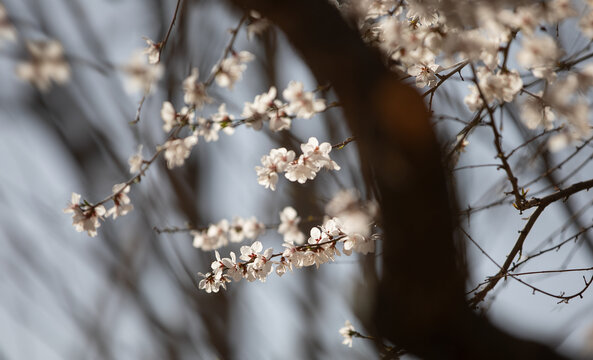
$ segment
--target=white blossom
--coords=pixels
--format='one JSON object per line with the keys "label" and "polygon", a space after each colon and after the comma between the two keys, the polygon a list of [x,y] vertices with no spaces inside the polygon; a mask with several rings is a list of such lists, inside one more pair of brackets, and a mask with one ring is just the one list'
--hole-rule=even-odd
{"label": "white blossom", "polygon": [[134,174],[140,171],[143,163],[142,152],[143,145],[141,143],[138,147],[136,154],[133,155],[128,159],[128,163],[130,167],[130,173]]}
{"label": "white blossom", "polygon": [[253,240],[257,238],[265,232],[265,225],[257,220],[254,216],[244,220],[243,226],[243,230],[246,238]]}
{"label": "white blossom", "polygon": [[230,258],[224,258],[221,260],[223,264],[227,269],[226,275],[228,276],[235,281],[240,281],[243,276],[243,272],[240,265],[237,261],[235,253],[231,251],[230,254]]}
{"label": "white blossom", "polygon": [[215,74],[215,82],[221,87],[227,87],[232,90],[234,83],[240,80],[244,71],[247,67],[246,63],[252,61],[254,58],[253,54],[246,51],[242,51],[238,53],[233,53],[231,56],[224,59],[212,69],[212,73]]}
{"label": "white blossom", "polygon": [[296,182],[303,184],[308,180],[313,180],[316,176],[319,169],[316,163],[307,157],[301,155],[297,161],[292,162],[287,166],[285,176],[289,181]]}
{"label": "white blossom", "polygon": [[293,161],[295,154],[291,149],[290,151],[285,148],[280,148],[278,149],[272,149],[269,155],[262,156],[261,160],[262,166],[255,166],[258,178],[258,183],[274,191],[278,180],[278,173],[284,172],[289,163]]}
{"label": "white blossom", "polygon": [[249,22],[247,26],[247,35],[248,39],[252,39],[253,35],[259,35],[265,31],[269,27],[270,23],[265,17],[264,19],[258,11],[251,10],[249,14]]}
{"label": "white blossom", "polygon": [[212,98],[209,97],[206,91],[205,84],[198,81],[199,75],[199,71],[197,68],[193,68],[191,74],[183,82],[184,98],[184,102],[189,105],[195,106],[196,108],[200,109],[206,104],[212,102]]}
{"label": "white blossom", "polygon": [[501,22],[512,28],[520,30],[527,35],[532,35],[539,24],[543,14],[541,12],[541,7],[537,5],[518,7],[515,11],[507,10],[500,11],[499,18]]}
{"label": "white blossom", "polygon": [[232,125],[234,119],[233,115],[227,113],[226,106],[223,102],[218,108],[218,112],[212,115],[212,120],[219,125],[222,130],[228,135],[232,135],[234,132],[234,128]]}
{"label": "white blossom", "polygon": [[256,130],[260,130],[263,126],[263,122],[269,120],[268,111],[270,108],[274,106],[274,102],[277,93],[276,88],[272,86],[269,91],[256,96],[253,103],[245,102],[243,111],[241,116],[246,119],[246,125]]}
{"label": "white blossom", "polygon": [[147,45],[145,49],[144,47],[143,54],[147,55],[147,59],[149,64],[154,65],[158,64],[160,61],[160,55],[161,51],[162,43],[158,42],[159,43],[155,43],[150,39],[145,37],[144,40],[145,40]]}
{"label": "white blossom", "polygon": [[249,246],[241,246],[240,251],[241,252],[240,259],[244,261],[254,261],[262,250],[263,246],[261,242],[260,241],[256,241]]}
{"label": "white blossom", "polygon": [[181,166],[183,165],[185,160],[189,157],[192,147],[197,144],[198,138],[196,134],[193,134],[183,139],[175,139],[167,141],[163,146],[165,150],[164,156],[167,162],[167,167],[170,169]]}
{"label": "white blossom", "polygon": [[280,100],[276,99],[274,102],[273,107],[269,109],[267,114],[269,119],[269,129],[274,132],[290,129],[292,121],[290,116],[286,110],[286,104],[283,104]]}
{"label": "white blossom", "polygon": [[239,217],[235,217],[230,225],[229,232],[229,237],[231,242],[236,242],[234,243],[242,242],[245,237],[244,227],[245,225],[245,221],[243,218]]}
{"label": "white blossom", "polygon": [[220,272],[216,273],[206,273],[208,274],[197,273],[204,278],[199,282],[198,287],[204,290],[208,293],[212,292],[217,293],[222,286],[226,290],[226,284],[229,280]]}
{"label": "white blossom", "polygon": [[481,66],[478,70],[479,85],[486,100],[490,103],[494,100],[501,102],[499,103],[513,101],[515,95],[521,90],[523,83],[520,76],[517,71],[499,71],[494,73]]}
{"label": "white blossom", "polygon": [[[206,232],[206,235],[209,241],[209,244],[212,244],[214,249],[220,248],[228,245],[228,236],[227,236],[229,229],[229,225],[228,220],[222,219],[216,224],[210,224]],[[208,250],[203,247],[202,245],[203,250],[206,251]]]}
{"label": "white blossom", "polygon": [[204,118],[199,117],[198,120],[198,127],[197,134],[204,137],[205,142],[218,141],[219,137],[218,133],[220,130],[220,123]]}
{"label": "white blossom", "polygon": [[176,112],[171,102],[165,101],[162,106],[160,113],[163,121],[163,130],[168,133],[175,126],[191,122],[194,116],[194,112],[190,110],[190,108],[186,106],[182,107],[179,113]]}
{"label": "white blossom", "polygon": [[193,240],[192,245],[196,248],[201,249],[204,251],[209,251],[214,250],[218,248],[218,238],[210,237],[206,231],[192,231],[191,234],[193,236]]}
{"label": "white blossom", "polygon": [[347,234],[358,234],[364,237],[370,236],[371,229],[370,226],[373,220],[370,212],[366,210],[366,206],[361,203],[359,194],[354,189],[339,191],[326,206],[325,210],[327,214],[338,219],[339,219],[340,230]]}
{"label": "white blossom", "polygon": [[353,251],[358,253],[365,254],[371,253],[375,251],[375,244],[373,238],[363,236],[359,234],[352,234],[348,235],[344,243],[344,253],[348,255]]}
{"label": "white blossom", "polygon": [[538,97],[529,96],[522,105],[521,110],[521,117],[526,126],[531,129],[535,129],[541,125],[544,129],[549,130],[553,128],[553,123],[555,119],[555,115],[549,106],[545,104],[541,98],[541,93],[535,95]]}
{"label": "white blossom", "polygon": [[528,37],[523,39],[522,43],[522,47],[517,56],[519,64],[531,70],[536,77],[540,78],[544,78],[550,81],[554,80],[556,75],[554,71],[553,71],[560,53],[555,41],[549,35],[540,35],[535,37]]}
{"label": "white blossom", "polygon": [[73,225],[76,231],[81,232],[86,231],[89,236],[94,237],[97,235],[97,228],[101,226],[99,221],[105,215],[106,211],[103,205],[98,205],[93,207],[86,205],[80,204],[81,195],[73,192],[71,196],[71,201],[68,207],[63,210],[64,213],[72,213]]}
{"label": "white blossom", "polygon": [[482,99],[480,95],[478,87],[475,85],[469,85],[468,88],[469,88],[471,92],[464,98],[464,102],[468,107],[470,111],[477,111],[482,108],[484,104]]}
{"label": "white blossom", "polygon": [[316,113],[326,110],[325,100],[321,99],[315,99],[313,92],[305,92],[303,83],[294,81],[291,81],[283,92],[283,96],[289,103],[286,111],[289,114],[294,114],[298,117],[307,119],[312,117]]}
{"label": "white blossom", "polygon": [[160,79],[163,73],[163,67],[159,64],[154,65],[148,64],[147,60],[142,51],[134,53],[127,64],[122,67],[122,69],[126,75],[125,88],[130,93],[134,93],[138,91],[148,93],[152,90],[152,85]]}
{"label": "white blossom", "polygon": [[547,10],[544,16],[547,22],[552,23],[558,22],[567,19],[567,18],[577,16],[578,14],[573,5],[571,0],[553,0],[547,3]]}
{"label": "white blossom", "polygon": [[326,168],[330,170],[340,170],[340,167],[330,158],[329,154],[332,149],[332,145],[326,142],[320,144],[316,137],[309,137],[307,144],[301,144],[301,149],[303,153],[303,156],[308,158],[314,163],[316,167],[321,168]]}
{"label": "white blossom", "polygon": [[436,84],[437,80],[435,73],[439,71],[440,66],[434,62],[422,63],[416,64],[408,68],[408,74],[416,77],[416,86],[420,88],[427,86],[433,87]]}
{"label": "white blossom", "polygon": [[51,83],[64,84],[69,80],[71,75],[70,68],[63,55],[63,48],[60,42],[56,40],[49,40],[47,41],[27,41],[26,45],[31,57],[30,61],[21,62],[17,65],[16,70],[18,77],[25,81],[29,82],[41,91],[47,91],[51,87]]}
{"label": "white blossom", "polygon": [[345,326],[339,329],[339,333],[344,337],[342,344],[352,347],[353,343],[353,334],[355,331],[355,329],[348,319],[345,323]]}
{"label": "white blossom", "polygon": [[124,183],[120,183],[122,184],[117,184],[112,187],[113,196],[112,199],[114,203],[114,206],[106,212],[105,216],[107,217],[111,215],[115,219],[119,216],[125,215],[133,209],[133,205],[130,203],[131,201],[127,194],[130,190],[130,186]]}
{"label": "white blossom", "polygon": [[280,217],[281,223],[278,228],[278,232],[284,236],[284,241],[287,243],[304,244],[304,234],[299,230],[298,225],[301,219],[294,208],[288,206],[283,209],[280,213]]}

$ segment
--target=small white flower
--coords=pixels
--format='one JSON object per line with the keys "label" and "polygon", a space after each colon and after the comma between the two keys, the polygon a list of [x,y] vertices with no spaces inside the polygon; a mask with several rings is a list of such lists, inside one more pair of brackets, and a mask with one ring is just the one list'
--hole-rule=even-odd
{"label": "small white flower", "polygon": [[72,213],[73,225],[78,232],[87,231],[88,236],[95,237],[97,234],[97,229],[100,225],[99,219],[102,219],[106,212],[105,208],[101,205],[90,207],[87,205],[81,205],[80,203],[81,195],[73,192],[71,196],[71,201],[68,207],[63,210],[64,213]]}
{"label": "small white flower", "polygon": [[307,144],[301,144],[301,149],[303,153],[303,156],[307,157],[311,161],[319,168],[323,167],[332,170],[340,170],[340,167],[330,158],[329,154],[333,148],[330,143],[326,142],[319,144],[318,140],[314,137],[309,137]]}
{"label": "small white flower", "polygon": [[284,208],[280,213],[281,224],[279,225],[278,232],[284,235],[284,242],[289,243],[304,244],[304,234],[299,230],[298,225],[301,219],[298,215],[295,209],[289,206]]}
{"label": "small white flower", "polygon": [[228,245],[228,239],[227,235],[229,230],[229,225],[228,220],[224,219],[215,224],[211,224],[208,228],[207,232],[207,236],[213,245],[214,249],[226,246]]}
{"label": "small white flower", "polygon": [[255,167],[258,177],[258,183],[274,191],[278,180],[278,173],[284,172],[289,164],[294,160],[295,155],[294,151],[283,148],[272,149],[269,155],[262,156],[261,160],[262,166],[257,166]]}
{"label": "small white flower", "polygon": [[218,133],[220,129],[220,124],[211,120],[199,117],[198,120],[198,126],[197,134],[204,137],[205,142],[218,141],[219,137]]}
{"label": "small white flower", "polygon": [[243,276],[241,266],[238,262],[237,264],[236,256],[234,252],[230,252],[230,258],[224,258],[221,260],[223,264],[227,269],[227,273],[226,274],[235,281],[240,281]]}
{"label": "small white flower", "polygon": [[[526,126],[530,129],[534,129],[541,125],[548,131],[554,127],[553,123],[555,119],[555,116],[550,107],[545,104],[541,98],[536,98],[530,95],[523,104],[521,108],[521,117]],[[535,94],[541,96],[541,94]]]}
{"label": "small white flower", "polygon": [[159,63],[160,59],[160,55],[161,51],[162,43],[158,42],[159,43],[155,43],[150,39],[145,37],[144,39],[146,42],[147,46],[143,51],[143,53],[147,55],[148,63],[152,65],[155,65]]}
{"label": "small white flower", "polygon": [[313,180],[316,176],[320,168],[316,163],[305,156],[301,155],[298,160],[292,162],[287,166],[285,176],[289,181],[293,182],[297,182],[303,184],[308,180]]}
{"label": "small white flower", "polygon": [[130,167],[130,173],[134,174],[135,173],[139,172],[143,163],[142,152],[143,145],[141,143],[138,147],[138,148],[137,152],[128,159],[128,163]]}
{"label": "small white flower", "polygon": [[246,63],[252,61],[254,58],[253,54],[246,51],[242,51],[238,53],[234,53],[229,57],[222,60],[220,64],[214,67],[211,72],[215,74],[215,82],[221,87],[227,87],[232,90],[234,83],[240,80],[244,71],[247,67]]}
{"label": "small white flower", "polygon": [[312,245],[318,245],[319,243],[323,243],[329,240],[329,238],[327,234],[319,229],[318,227],[313,227],[310,231],[310,236],[308,240],[308,243]]}
{"label": "small white flower", "polygon": [[127,74],[125,83],[126,89],[129,93],[135,93],[139,91],[146,93],[150,92],[153,84],[155,84],[161,77],[163,73],[163,68],[161,64],[152,65],[148,64],[146,59],[142,51],[134,53],[127,64],[122,67],[122,70]]}
{"label": "small white flower", "polygon": [[114,203],[114,206],[106,212],[105,216],[107,217],[111,215],[113,216],[113,220],[120,216],[126,215],[129,211],[133,210],[133,206],[127,194],[130,190],[130,186],[123,183],[114,185],[112,189],[113,195],[112,199]]}
{"label": "small white flower", "polygon": [[268,110],[273,107],[277,92],[276,88],[272,86],[267,93],[263,93],[256,96],[253,103],[245,102],[243,111],[241,116],[245,118],[247,126],[252,127],[256,130],[260,130],[263,126],[263,121],[269,121]]}
{"label": "small white flower", "polygon": [[217,248],[217,239],[208,236],[206,231],[192,231],[191,234],[194,238],[192,243],[193,247],[200,249],[200,248],[204,251],[209,251],[213,250]]}
{"label": "small white flower", "polygon": [[269,260],[273,254],[273,249],[268,247],[263,254],[257,256],[251,266],[254,271],[255,275],[261,282],[265,282],[268,276],[273,270],[273,262]]}
{"label": "small white flower", "polygon": [[250,217],[244,221],[243,228],[244,233],[246,238],[251,239],[253,240],[257,238],[265,232],[265,225],[257,220],[255,217]]}
{"label": "small white flower", "polygon": [[223,103],[219,106],[217,114],[212,115],[212,120],[219,124],[220,128],[228,135],[232,135],[234,132],[234,127],[232,126],[234,118],[234,116],[227,113],[226,109],[226,105]]}
{"label": "small white flower", "polygon": [[216,273],[209,273],[205,274],[197,273],[204,278],[199,282],[198,288],[205,290],[208,294],[212,292],[217,293],[221,286],[226,290],[226,282],[231,281],[226,278],[226,276],[220,272]]}
{"label": "small white flower", "polygon": [[244,261],[255,261],[261,251],[262,251],[263,247],[262,243],[260,241],[256,241],[250,246],[241,246],[240,250],[241,254],[240,259]]}
{"label": "small white flower", "polygon": [[196,134],[193,134],[183,139],[176,139],[167,141],[163,146],[165,150],[164,156],[167,162],[167,167],[170,169],[181,166],[183,165],[185,160],[190,156],[191,150],[192,147],[197,144],[198,138]]}
{"label": "small white flower", "polygon": [[60,42],[56,40],[38,41],[40,42],[27,41],[26,45],[31,56],[31,60],[26,62],[21,62],[17,65],[16,72],[19,78],[29,82],[42,91],[46,91],[50,88],[52,81],[58,84],[65,84],[70,78],[70,68],[63,55],[63,48]]}
{"label": "small white flower", "polygon": [[481,109],[483,107],[484,103],[482,98],[480,95],[478,87],[475,85],[469,85],[468,88],[472,91],[464,98],[464,102],[468,107],[470,111],[477,111]]}
{"label": "small white flower", "polygon": [[276,271],[277,275],[280,276],[284,275],[285,274],[287,270],[292,270],[292,267],[290,263],[286,261],[286,260],[283,256],[278,264],[277,262]]}
{"label": "small white flower", "polygon": [[427,86],[433,86],[437,83],[437,78],[435,74],[441,67],[433,62],[428,62],[416,64],[408,68],[408,74],[416,77],[416,86],[420,88]]}
{"label": "small white flower", "polygon": [[259,35],[265,31],[270,25],[269,21],[261,16],[257,11],[251,10],[249,16],[249,23],[247,26],[247,36],[250,41],[254,35]]}
{"label": "small white flower", "polygon": [[352,347],[353,343],[353,336],[355,332],[355,329],[348,319],[345,323],[345,326],[339,329],[339,333],[344,337],[344,339],[342,343],[347,346]]}
{"label": "small white flower", "polygon": [[229,229],[229,233],[230,241],[235,243],[242,242],[245,236],[244,228],[245,224],[245,220],[243,218],[239,217],[235,217],[232,222]]}
{"label": "small white flower", "polygon": [[294,114],[298,117],[307,119],[312,117],[316,113],[326,110],[325,99],[314,99],[314,94],[311,92],[305,92],[303,83],[294,81],[291,81],[283,92],[283,96],[289,103],[287,109],[287,113]]}
{"label": "small white flower", "polygon": [[374,240],[370,237],[365,237],[359,234],[350,234],[346,239],[343,246],[344,246],[343,250],[346,255],[350,255],[352,251],[357,252],[362,254],[366,254],[371,253],[375,251],[375,244]]}
{"label": "small white flower", "polygon": [[217,273],[222,272],[227,268],[225,264],[221,259],[220,256],[219,252],[215,250],[215,253],[216,261],[212,262],[211,264],[211,268],[214,273]]}
{"label": "small white flower", "polygon": [[199,72],[198,68],[193,68],[190,76],[186,78],[183,82],[184,98],[185,104],[192,105],[199,109],[203,107],[205,103],[206,104],[212,102],[212,98],[209,97],[206,91],[205,84],[198,82]]}
{"label": "small white flower", "polygon": [[271,131],[275,132],[290,129],[292,121],[290,115],[285,111],[286,105],[279,100],[277,98],[274,102],[274,106],[268,111],[269,123],[269,127]]}
{"label": "small white flower", "polygon": [[163,121],[163,130],[168,133],[175,126],[191,122],[194,116],[194,112],[189,110],[191,109],[186,106],[184,106],[179,113],[176,112],[171,102],[165,101],[162,106],[160,114]]}
{"label": "small white flower", "polygon": [[309,180],[313,180],[316,176],[318,171],[322,168],[326,168],[330,170],[338,170],[341,168],[328,156],[332,148],[330,144],[326,142],[319,145],[317,138],[311,137],[306,144],[301,144],[302,155],[295,161],[290,162],[286,168],[285,177],[290,181],[302,184]]}
{"label": "small white flower", "polygon": [[544,78],[550,81],[554,80],[556,75],[553,70],[556,65],[556,61],[560,55],[560,52],[553,38],[547,35],[540,35],[536,37],[528,37],[523,39],[521,49],[517,55],[517,59],[519,64],[532,71],[535,77]]}

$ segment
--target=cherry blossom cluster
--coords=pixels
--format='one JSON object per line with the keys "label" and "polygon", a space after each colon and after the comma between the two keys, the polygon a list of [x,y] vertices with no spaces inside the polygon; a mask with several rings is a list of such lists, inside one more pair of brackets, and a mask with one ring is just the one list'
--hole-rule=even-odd
{"label": "cherry blossom cluster", "polygon": [[284,148],[272,149],[269,155],[264,155],[261,159],[262,166],[256,166],[255,168],[258,178],[258,183],[275,191],[278,178],[278,173],[285,173],[285,177],[290,181],[302,184],[309,180],[313,180],[321,169],[336,170],[340,169],[336,162],[331,159],[329,155],[332,149],[332,145],[326,142],[320,144],[315,137],[310,137],[307,143],[301,145],[302,154],[295,160],[295,151]]}
{"label": "cherry blossom cluster", "polygon": [[193,246],[204,251],[211,251],[228,245],[230,243],[239,243],[246,239],[255,240],[266,231],[266,226],[254,217],[246,219],[239,217],[235,217],[230,224],[228,220],[224,219],[215,224],[210,224],[206,229],[200,230],[195,230],[190,233],[193,235]]}
{"label": "cherry blossom cluster", "polygon": [[284,98],[289,103],[285,103],[276,98],[277,92],[276,87],[271,87],[268,92],[257,95],[252,103],[248,102],[245,103],[242,115],[246,120],[248,126],[252,127],[256,130],[260,130],[263,126],[264,122],[267,122],[271,131],[289,130],[291,126],[291,120],[295,117],[307,119],[312,117],[313,115],[326,109],[325,99],[315,99],[313,92],[308,92],[304,91],[304,86],[301,82],[291,81],[282,93]]}
{"label": "cherry blossom cluster", "polygon": [[[128,184],[115,184],[112,189],[113,194],[107,199],[98,204],[92,205],[85,201],[81,201],[81,195],[76,193],[72,193],[70,204],[62,211],[65,213],[72,213],[73,227],[79,232],[86,231],[89,236],[94,237],[97,235],[97,229],[101,225],[100,220],[104,220],[104,217],[112,216],[115,219],[120,216],[127,215],[133,208],[131,201],[127,194],[131,188]],[[113,207],[108,210],[102,205],[110,199],[113,203]]]}
{"label": "cherry blossom cluster", "polygon": [[[326,217],[323,225],[310,228],[309,237],[304,244],[304,235],[299,231],[298,226],[300,219],[295,209],[291,207],[284,208],[280,214],[281,222],[277,232],[284,235],[283,252],[275,254],[273,248],[269,248],[264,251],[262,242],[257,241],[248,246],[241,246],[238,260],[235,252],[230,252],[229,258],[222,258],[216,250],[215,255],[216,259],[211,265],[212,271],[206,274],[199,273],[202,278],[199,283],[199,288],[209,292],[218,292],[221,286],[226,289],[226,283],[243,279],[251,282],[257,280],[264,282],[274,270],[278,276],[285,275],[286,271],[314,265],[318,267],[322,264],[335,260],[335,256],[342,256],[337,244],[342,243],[342,252],[348,256],[355,252],[363,254],[375,252],[375,240],[379,235],[371,232],[376,207],[370,203],[361,202],[358,195],[355,191],[349,190],[338,193],[327,206],[326,210],[339,215],[335,217]],[[212,233],[216,236],[217,232],[223,233],[228,226],[226,222],[222,227],[211,225]]]}
{"label": "cherry blossom cluster", "polygon": [[[195,130],[188,136],[182,139],[174,137],[163,144],[161,148],[165,151],[165,156],[169,169],[182,166],[191,153],[192,147],[198,143],[198,136],[202,136],[206,142],[218,141],[221,129],[228,135],[232,135],[236,126],[244,124],[258,130],[262,128],[264,122],[268,122],[271,130],[276,131],[289,129],[293,117],[311,118],[315,113],[326,110],[325,99],[315,99],[313,93],[304,91],[302,82],[291,81],[283,94],[290,103],[283,103],[276,98],[276,88],[272,86],[267,93],[256,96],[253,103],[246,102],[243,111],[241,120],[235,120],[234,116],[226,111],[226,106],[223,102],[219,107],[217,112],[208,118],[200,117],[196,119],[195,108],[201,108],[205,104],[213,101],[206,92],[206,84],[197,81],[199,75],[198,70],[194,68],[191,75],[184,81],[185,99],[188,106],[181,107],[180,113],[176,111],[172,103],[168,101],[164,102],[161,109],[161,117],[163,121],[163,130],[168,133],[173,129],[179,129],[188,125]],[[222,70],[218,69],[214,73],[219,77]],[[232,78],[236,79],[233,74]]]}
{"label": "cherry blossom cluster", "polygon": [[[587,119],[590,104],[583,95],[590,87],[589,79],[582,75],[590,70],[574,71],[573,66],[589,57],[578,58],[588,47],[570,56],[566,56],[556,37],[541,29],[547,24],[557,28],[561,22],[578,20],[580,31],[585,38],[593,39],[593,1],[550,0],[511,7],[504,1],[470,4],[448,1],[426,0],[422,1],[364,0],[337,6],[344,11],[359,17],[361,34],[366,41],[382,49],[395,67],[413,77],[418,87],[436,88],[450,76],[442,71],[454,68],[451,73],[460,72],[468,64],[476,64],[476,85],[469,85],[470,93],[464,100],[471,111],[479,111],[494,103],[513,102],[523,92],[523,101],[519,104],[522,109],[522,118],[528,127],[562,127],[562,131],[550,138],[549,145],[552,150],[560,149],[574,141],[588,137],[591,127]],[[523,83],[523,69],[527,70],[532,78],[539,79],[540,83],[530,81],[529,86]],[[527,87],[534,84],[545,90],[540,94],[537,90],[527,94]],[[570,71],[566,79],[562,79],[559,72]],[[510,69],[510,64],[519,65],[522,69]]]}
{"label": "cherry blossom cluster", "polygon": [[260,241],[256,241],[250,246],[241,246],[239,260],[234,252],[230,252],[229,258],[221,258],[219,252],[215,252],[216,260],[211,264],[212,271],[206,274],[199,273],[203,278],[199,283],[199,288],[209,292],[218,292],[221,286],[226,289],[226,283],[243,279],[251,282],[257,280],[265,282],[268,276],[275,270],[277,275],[282,276],[286,271],[314,265],[318,267],[322,264],[336,260],[334,258],[342,254],[336,245],[340,241],[343,245],[342,252],[346,255],[351,255],[353,251],[367,254],[375,250],[375,236],[365,237],[359,234],[346,234],[337,218],[329,219],[322,225],[311,229],[309,238],[306,244],[298,245],[288,242],[282,243],[285,250],[281,253],[274,253],[273,248],[269,248],[262,252],[263,246]]}
{"label": "cherry blossom cluster", "polygon": [[[246,239],[255,240],[266,231],[266,226],[254,217],[246,219],[239,217],[235,217],[230,224],[228,220],[224,219],[215,224],[210,224],[207,228],[200,230],[192,230],[191,233],[194,238],[193,243],[193,247],[208,251],[215,250],[233,243],[239,243]],[[303,244],[306,236],[299,230],[298,226],[301,220],[295,209],[289,206],[284,208],[280,213],[280,219],[281,223],[278,227],[278,232],[284,236],[284,241],[290,243]]]}

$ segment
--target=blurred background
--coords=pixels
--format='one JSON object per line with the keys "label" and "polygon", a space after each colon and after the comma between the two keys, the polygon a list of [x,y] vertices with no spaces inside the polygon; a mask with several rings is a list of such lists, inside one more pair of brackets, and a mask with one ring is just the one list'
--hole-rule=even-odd
{"label": "blurred background", "polygon": [[[313,181],[300,185],[280,179],[276,193],[258,185],[254,168],[271,148],[283,146],[294,150],[311,135],[335,145],[350,136],[337,107],[307,120],[294,120],[291,133],[238,127],[235,134],[207,144],[201,138],[184,167],[168,170],[163,160],[157,160],[141,183],[133,186],[130,193],[134,210],[123,218],[103,222],[95,239],[73,229],[70,216],[61,213],[74,191],[93,203],[110,194],[113,185],[130,179],[127,160],[143,143],[145,159],[165,140],[159,110],[166,99],[179,109],[183,102],[182,82],[196,66],[204,80],[221,56],[231,36],[228,30],[236,26],[243,15],[223,1],[185,0],[162,58],[165,73],[143,104],[139,123],[132,125],[143,93],[126,93],[123,67],[135,52],[145,47],[144,36],[157,41],[163,38],[174,14],[176,0],[111,0],[87,1],[57,0],[1,0],[18,34],[17,41],[0,44],[0,186],[0,359],[278,359],[377,358],[371,342],[355,339],[352,350],[342,345],[338,330],[348,318],[364,334],[365,310],[371,306],[376,256],[343,257],[318,269],[299,269],[280,278],[272,274],[266,283],[232,283],[216,295],[197,290],[197,272],[207,272],[215,254],[194,249],[190,233],[157,233],[152,228],[203,226],[236,216],[255,216],[265,224],[279,224],[279,211],[291,204],[303,218],[322,216],[325,204],[339,189],[355,187],[365,194],[354,142],[331,155],[342,168],[338,173],[323,172]],[[495,163],[491,131],[478,127],[468,139],[470,143],[452,172],[458,191],[461,225],[496,261],[503,262],[525,220],[511,207],[509,198],[503,195],[506,178],[495,166],[472,167]],[[484,308],[497,325],[516,335],[546,342],[571,356],[584,356],[593,336],[593,300],[589,292],[565,305],[509,279],[498,286]],[[256,57],[232,91],[212,85],[208,92],[216,101],[201,112],[212,115],[223,101],[229,112],[239,118],[244,102],[274,86],[283,90],[291,79],[301,81],[309,91],[319,86],[281,33],[272,28],[250,40],[242,27],[233,48],[252,52]],[[580,232],[580,236],[526,264],[520,271],[591,267],[590,230],[593,223],[592,194],[585,192],[548,208],[531,233],[524,253],[530,254],[555,246]],[[511,160],[523,185],[537,178],[529,187],[532,194],[591,178],[593,150],[589,144],[551,154],[544,145],[547,137],[542,135],[517,151]],[[72,73],[71,80],[44,93],[16,77],[15,66],[28,58],[24,40],[60,40]],[[445,147],[464,125],[472,116],[463,104],[467,86],[458,76],[439,89],[434,99],[435,127]],[[587,272],[531,276],[526,280],[555,294],[580,292]],[[505,149],[513,149],[538,135],[521,125],[517,109],[509,105],[504,130]],[[466,244],[470,271],[468,291],[498,270],[475,246]],[[282,236],[272,229],[261,238],[265,247],[281,248]],[[576,35],[561,39],[567,50],[581,48],[586,41]],[[540,176],[569,157],[563,166],[548,176]],[[238,249],[237,245],[221,250],[223,256]],[[303,223],[301,229],[308,234],[311,223]]]}

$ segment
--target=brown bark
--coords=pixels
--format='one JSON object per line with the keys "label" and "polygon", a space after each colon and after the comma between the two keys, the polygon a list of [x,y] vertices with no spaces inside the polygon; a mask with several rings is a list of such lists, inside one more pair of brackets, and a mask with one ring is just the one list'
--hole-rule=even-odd
{"label": "brown bark", "polygon": [[351,28],[334,7],[322,0],[231,0],[238,6],[259,11],[282,29],[308,65],[320,84],[331,83],[342,105],[347,122],[357,139],[366,179],[377,192],[382,214],[385,234],[381,283],[376,291],[375,332],[380,336],[423,358],[454,359],[555,359],[561,357],[545,346],[513,337],[499,330],[469,309],[465,297],[465,270],[455,245],[452,203],[442,165],[440,151],[424,102],[415,90],[399,81],[384,65],[376,51],[365,46],[355,29]]}

